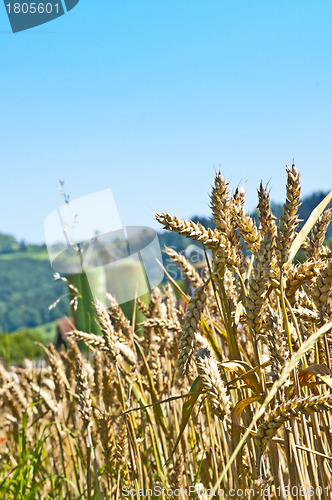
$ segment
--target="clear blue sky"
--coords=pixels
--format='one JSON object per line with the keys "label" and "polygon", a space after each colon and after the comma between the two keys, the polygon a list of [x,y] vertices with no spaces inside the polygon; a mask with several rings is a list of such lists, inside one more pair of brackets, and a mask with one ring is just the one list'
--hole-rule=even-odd
{"label": "clear blue sky", "polygon": [[65,189],[73,199],[108,187],[112,188],[123,223],[157,226],[153,219],[153,210],[166,211],[187,218],[195,214],[208,214],[209,193],[216,168],[221,170],[234,188],[241,182],[246,182],[247,208],[251,210],[256,204],[256,189],[261,179],[271,187],[271,197],[277,201],[283,201],[285,188],[285,165],[294,159],[303,178],[303,194],[332,188],[332,1],[288,1],[160,0],[80,0],[78,6],[64,16],[46,25],[15,35],[11,33],[4,6],[0,4],[0,125],[0,231],[12,233],[29,241],[42,242],[44,218],[61,203],[57,178],[65,179]]}

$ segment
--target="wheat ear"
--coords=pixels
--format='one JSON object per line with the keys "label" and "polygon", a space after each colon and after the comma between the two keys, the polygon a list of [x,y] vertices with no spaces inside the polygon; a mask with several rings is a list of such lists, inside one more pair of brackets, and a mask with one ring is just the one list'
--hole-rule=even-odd
{"label": "wheat ear", "polygon": [[212,410],[212,411],[218,418],[222,419],[229,413],[230,407],[229,397],[219,371],[217,360],[211,356],[208,349],[202,349],[195,356],[196,363],[199,375],[203,382],[203,386],[208,395]]}
{"label": "wheat ear", "polygon": [[204,290],[204,286],[203,286],[196,289],[190,300],[182,331],[182,335],[180,341],[179,350],[180,352],[178,362],[178,368],[181,375],[183,376],[187,374],[189,369],[189,365],[192,357],[195,341],[195,336],[206,300],[206,294]]}
{"label": "wheat ear", "polygon": [[257,445],[264,448],[268,442],[276,433],[281,426],[291,418],[299,415],[302,413],[308,413],[328,411],[332,411],[332,394],[323,396],[321,395],[315,396],[311,395],[304,398],[295,398],[278,406],[270,413],[259,427],[255,438]]}

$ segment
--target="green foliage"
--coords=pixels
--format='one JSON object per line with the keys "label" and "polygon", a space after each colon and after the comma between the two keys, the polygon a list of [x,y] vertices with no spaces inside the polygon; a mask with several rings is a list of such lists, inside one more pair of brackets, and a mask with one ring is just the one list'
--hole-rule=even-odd
{"label": "green foliage", "polygon": [[306,255],[304,251],[305,250],[300,249],[297,253],[294,260],[296,262],[303,263],[306,259]]}
{"label": "green foliage", "polygon": [[21,257],[9,260],[0,258],[0,332],[11,332],[25,327],[32,328],[55,320],[67,314],[68,308],[68,301],[66,298],[60,301],[56,308],[50,310],[49,306],[54,303],[57,299],[67,293],[66,286],[62,281],[54,281],[53,276],[53,272],[49,262],[43,259],[28,257]]}
{"label": "green foliage", "polygon": [[45,245],[26,245],[25,242],[18,243],[12,235],[0,234],[0,332],[12,332],[21,328],[32,328],[53,321],[66,314],[68,310],[68,299],[62,300],[57,307],[50,310],[49,306],[59,298],[67,293],[66,286],[62,281],[55,282],[53,278],[53,271],[49,262],[48,254]]}
{"label": "green foliage", "polygon": [[328,238],[325,242],[325,245],[329,247],[328,248],[332,251],[332,238]]}
{"label": "green foliage", "polygon": [[42,343],[44,342],[44,338],[41,332],[34,330],[22,330],[9,334],[4,334],[0,335],[0,358],[2,358],[9,364],[19,364],[23,362],[25,358],[30,359],[42,358],[45,354],[43,349],[34,342]]}
{"label": "green foliage", "polygon": [[20,246],[16,240],[12,235],[2,234],[0,234],[0,253],[9,253],[14,252],[18,250]]}
{"label": "green foliage", "polygon": [[86,274],[72,274],[67,277],[69,284],[76,288],[79,292],[79,295],[70,288],[69,287],[70,298],[75,299],[76,307],[72,307],[72,314],[75,320],[75,324],[77,329],[88,333],[101,334],[97,319],[97,317],[93,302],[93,298]]}
{"label": "green foliage", "polygon": [[[55,435],[60,436],[59,426],[54,423],[45,424],[40,430],[37,425],[33,434],[34,442],[31,438],[31,430],[29,429],[28,414],[28,410],[39,405],[40,401],[30,405],[23,415],[20,425],[15,427],[13,443],[14,447],[10,451],[10,453],[3,453],[1,457],[2,465],[0,472],[0,500],[34,500],[39,497],[40,489],[47,484],[48,494],[45,498],[56,499],[72,498],[71,489],[76,498],[81,498],[76,487],[65,475],[65,464],[63,464],[63,471],[51,470],[51,474],[45,467],[45,446]],[[68,429],[63,428],[62,433],[65,434],[71,434]],[[11,456],[15,454],[17,462],[13,463]]]}
{"label": "green foliage", "polygon": [[54,343],[56,339],[57,330],[57,326],[55,321],[53,322],[44,324],[35,329],[42,335],[44,344],[47,345],[50,343]]}
{"label": "green foliage", "polygon": [[[18,458],[18,463],[12,478],[6,481],[6,477],[1,483],[1,490],[0,499],[10,498],[21,499],[31,499],[38,494],[38,490],[40,486],[36,480],[36,472],[40,465],[43,441],[42,437],[36,444],[35,443],[30,452],[29,445],[29,441],[27,438],[27,412],[25,412],[22,419],[22,425],[19,433],[18,428],[16,428],[14,435]],[[9,470],[11,469],[10,464],[7,464]]]}

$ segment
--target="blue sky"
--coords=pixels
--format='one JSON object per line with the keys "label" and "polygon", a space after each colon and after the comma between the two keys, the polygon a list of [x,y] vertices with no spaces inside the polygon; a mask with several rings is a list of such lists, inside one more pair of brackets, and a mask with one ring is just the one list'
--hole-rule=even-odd
{"label": "blue sky", "polygon": [[44,218],[62,202],[58,189],[58,178],[65,179],[65,188],[72,199],[110,187],[113,191],[123,223],[158,226],[153,220],[153,210],[170,212],[184,218],[197,214],[209,215],[208,202],[215,169],[220,168],[234,189],[241,181],[246,183],[248,211],[256,206],[256,190],[261,179],[270,186],[272,199],[283,201],[285,189],[285,164],[294,160],[302,175],[303,193],[332,189],[332,3],[328,1],[296,1],[152,0],[80,0],[78,6],[64,16],[43,26],[12,35],[4,6],[0,4],[0,169],[0,231],[12,233],[29,241],[42,242]]}

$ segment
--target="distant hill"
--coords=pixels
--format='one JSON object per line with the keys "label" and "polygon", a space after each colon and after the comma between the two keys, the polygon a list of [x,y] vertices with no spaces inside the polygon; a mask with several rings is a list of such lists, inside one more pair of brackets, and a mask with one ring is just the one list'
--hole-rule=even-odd
{"label": "distant hill", "polygon": [[0,332],[11,332],[18,329],[28,327],[35,327],[53,321],[67,313],[69,303],[66,299],[60,302],[56,308],[49,310],[49,306],[66,293],[66,285],[61,281],[54,281],[53,273],[45,246],[27,245],[18,242],[11,236],[0,234]]}
{"label": "distant hill", "polygon": [[[18,242],[12,235],[0,234],[0,332],[8,332],[27,327],[32,328],[50,322],[67,314],[69,305],[66,296],[66,284],[62,281],[53,281],[53,271],[49,262],[46,245],[30,245],[23,242]],[[165,245],[173,248],[180,252],[184,250],[192,242],[180,235],[167,231],[159,231],[158,236],[162,250]],[[299,211],[300,218],[303,220],[302,224],[306,221],[311,212],[324,197],[327,193],[319,192],[303,198]],[[206,227],[215,228],[214,224],[209,218],[196,216],[191,219],[195,222],[199,221]],[[283,205],[272,202],[271,207],[275,215],[279,218],[283,210]],[[55,308],[49,310],[49,306],[62,296],[65,296]],[[332,224],[327,231],[327,238],[332,238]],[[251,214],[257,219],[258,215],[257,210]],[[164,266],[168,261],[164,255]]]}

